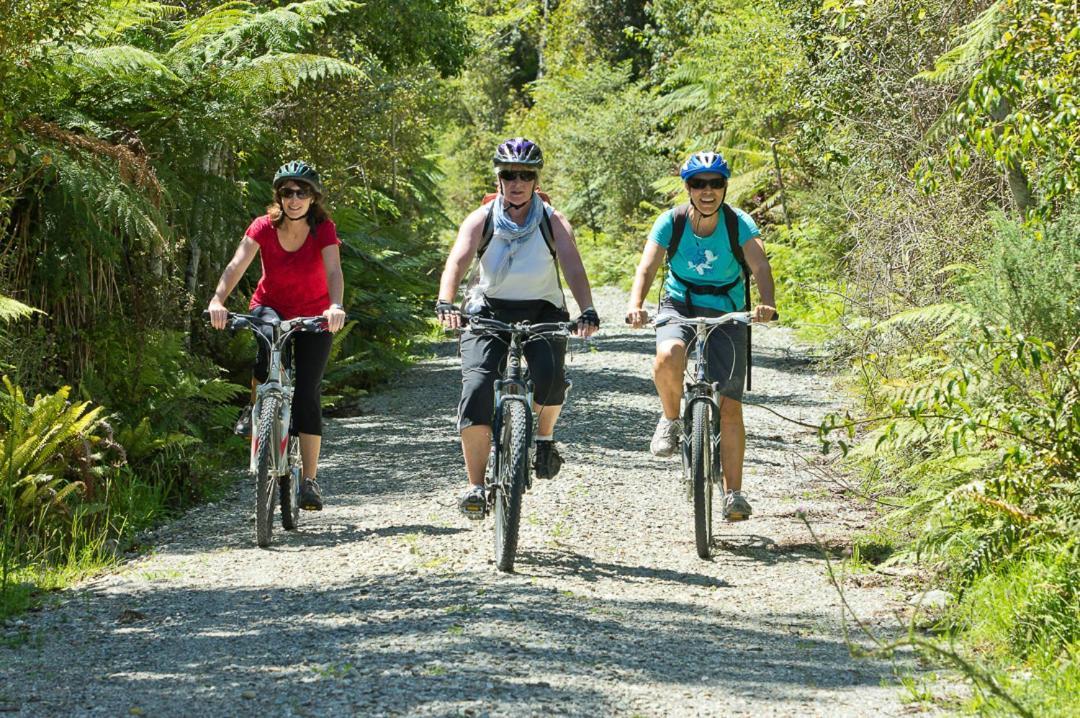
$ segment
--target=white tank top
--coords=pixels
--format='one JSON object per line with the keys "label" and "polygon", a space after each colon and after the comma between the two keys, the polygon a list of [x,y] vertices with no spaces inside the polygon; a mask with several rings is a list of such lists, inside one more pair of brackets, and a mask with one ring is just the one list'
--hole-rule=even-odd
{"label": "white tank top", "polygon": [[[496,284],[496,273],[502,265],[510,248],[506,241],[494,236],[480,259],[479,281],[472,291],[467,306],[471,310],[480,303],[483,296],[507,300],[545,300],[560,308],[564,308],[564,299],[553,257],[538,225],[528,239],[518,243],[507,271]],[[546,205],[544,212],[551,212]]]}

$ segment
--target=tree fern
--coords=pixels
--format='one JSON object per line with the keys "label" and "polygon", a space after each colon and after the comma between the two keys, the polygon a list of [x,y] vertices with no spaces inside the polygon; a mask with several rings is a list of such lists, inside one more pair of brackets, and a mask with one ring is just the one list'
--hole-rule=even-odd
{"label": "tree fern", "polygon": [[15,320],[29,317],[41,311],[6,296],[0,295],[0,322],[9,322]]}

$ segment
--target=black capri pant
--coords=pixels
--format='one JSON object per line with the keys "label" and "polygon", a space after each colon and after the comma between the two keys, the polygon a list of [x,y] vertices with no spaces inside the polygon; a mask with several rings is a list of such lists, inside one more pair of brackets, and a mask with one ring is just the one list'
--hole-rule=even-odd
{"label": "black capri pant", "polygon": [[[302,433],[322,436],[321,383],[332,347],[332,335],[328,333],[311,333],[299,332],[293,334],[287,342],[282,359],[284,365],[288,366],[291,358],[294,367],[293,376],[294,391],[291,412],[290,434],[295,435]],[[256,340],[258,351],[254,368],[254,378],[260,382],[266,382],[269,370],[269,352],[265,341]],[[259,306],[251,310],[251,314],[264,319],[280,318],[271,307]],[[268,340],[273,338],[271,327],[262,327],[261,330]]]}
{"label": "black capri pant", "polygon": [[[467,331],[461,337],[462,381],[462,393],[459,405],[459,430],[475,425],[492,426],[494,417],[494,386],[506,361],[509,345],[509,336],[477,335]],[[523,352],[534,387],[534,401],[540,406],[559,406],[565,401],[566,387],[564,365],[567,344],[565,337],[550,337],[525,343]],[[479,315],[509,323],[527,321],[534,323],[569,321],[569,312],[544,300],[511,301],[487,298]]]}

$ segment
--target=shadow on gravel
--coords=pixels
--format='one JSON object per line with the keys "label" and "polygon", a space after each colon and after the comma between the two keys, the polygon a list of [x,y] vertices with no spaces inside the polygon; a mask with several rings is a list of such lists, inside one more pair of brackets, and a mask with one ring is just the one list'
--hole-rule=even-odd
{"label": "shadow on gravel", "polygon": [[516,569],[517,575],[530,576],[534,575],[554,577],[568,575],[591,582],[607,579],[616,579],[633,582],[654,582],[658,581],[707,588],[728,588],[732,585],[717,577],[645,566],[637,566],[599,561],[571,551],[554,549],[529,550],[519,549]]}
{"label": "shadow on gravel", "polygon": [[713,546],[714,548],[713,561],[722,562],[734,558],[772,565],[792,562],[817,561],[821,559],[821,554],[816,545],[807,543],[791,544],[779,544],[770,537],[754,534],[742,534],[727,536],[714,536]]}
{"label": "shadow on gravel", "polygon": [[[481,575],[414,573],[377,575],[358,585],[241,588],[209,591],[153,586],[136,596],[100,591],[94,597],[94,615],[79,619],[98,623],[94,655],[104,657],[80,681],[19,697],[32,714],[50,715],[67,705],[139,706],[147,715],[189,715],[194,704],[202,715],[281,714],[286,707],[312,715],[458,714],[468,706],[482,713],[605,715],[634,713],[630,692],[647,702],[656,689],[712,693],[711,705],[722,695],[767,696],[776,701],[814,701],[822,690],[877,685],[890,674],[883,664],[851,661],[846,646],[818,614],[774,613],[766,620],[731,624],[722,598],[712,608],[669,596],[641,601],[618,598],[619,585],[596,585],[597,595],[560,591],[511,576],[493,585]],[[599,578],[658,578],[682,585],[683,577],[538,552],[535,557],[592,572]],[[0,674],[5,684],[19,672],[49,670],[49,654],[21,651],[17,662],[0,662]]]}
{"label": "shadow on gravel", "polygon": [[596,346],[596,351],[603,352],[616,352],[654,356],[656,351],[655,336],[652,332],[643,333],[639,336],[630,336],[624,335],[604,336],[592,340],[591,346]]}

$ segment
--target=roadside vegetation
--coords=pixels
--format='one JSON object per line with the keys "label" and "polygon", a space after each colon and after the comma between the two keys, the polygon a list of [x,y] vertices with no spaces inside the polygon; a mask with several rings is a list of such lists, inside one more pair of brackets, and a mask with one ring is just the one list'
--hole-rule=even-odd
{"label": "roadside vegetation", "polygon": [[356,320],[339,340],[327,391],[343,406],[408,360],[411,338],[423,330],[443,251],[457,222],[495,185],[489,155],[499,139],[526,134],[545,149],[543,188],[572,220],[593,284],[627,284],[655,214],[683,199],[675,169],[691,150],[720,150],[735,170],[728,198],[761,224],[775,271],[782,318],[845,369],[854,409],[822,425],[823,446],[840,451],[880,520],[854,544],[863,561],[916,566],[921,589],[940,588],[950,597],[943,614],[915,629],[965,659],[975,690],[957,709],[982,714],[1072,715],[1080,711],[1080,402],[1080,116],[1080,16],[1072,0],[773,0],[717,4],[699,0],[425,0],[360,4],[337,0],[239,3],[35,0],[3,6],[9,17],[0,27],[0,296],[0,402],[4,606],[52,584],[42,576],[109,556],[133,530],[212,492],[222,476],[218,450],[242,396],[249,350],[243,337],[209,336],[198,317],[211,285],[247,222],[265,206],[272,171],[284,157],[305,156],[324,172],[345,245],[347,304]]}

